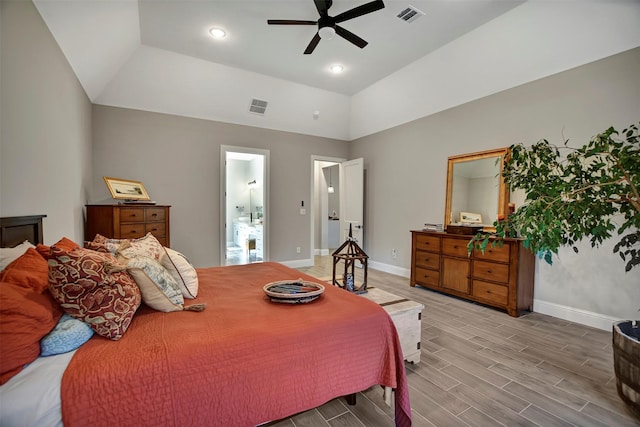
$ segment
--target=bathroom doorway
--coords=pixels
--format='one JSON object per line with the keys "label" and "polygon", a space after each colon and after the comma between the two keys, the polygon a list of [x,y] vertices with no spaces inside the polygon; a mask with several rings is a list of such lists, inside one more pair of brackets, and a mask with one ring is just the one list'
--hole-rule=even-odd
{"label": "bathroom doorway", "polygon": [[267,259],[268,237],[268,161],[269,151],[242,147],[223,146],[221,154],[221,195],[222,199],[221,204],[221,252],[222,256],[221,265],[234,265],[261,262]]}

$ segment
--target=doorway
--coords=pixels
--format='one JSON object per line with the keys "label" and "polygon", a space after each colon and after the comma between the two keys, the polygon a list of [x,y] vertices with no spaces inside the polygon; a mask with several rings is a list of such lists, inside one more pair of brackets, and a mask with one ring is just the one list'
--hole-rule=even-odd
{"label": "doorway", "polygon": [[221,265],[234,265],[261,262],[267,259],[268,237],[268,161],[269,151],[241,147],[223,146],[221,154],[221,234]]}
{"label": "doorway", "polygon": [[323,256],[330,255],[340,244],[340,165],[345,159],[338,158],[312,157],[312,168],[314,179],[312,179],[314,204],[311,214],[311,221],[312,229],[311,244],[312,254]]}

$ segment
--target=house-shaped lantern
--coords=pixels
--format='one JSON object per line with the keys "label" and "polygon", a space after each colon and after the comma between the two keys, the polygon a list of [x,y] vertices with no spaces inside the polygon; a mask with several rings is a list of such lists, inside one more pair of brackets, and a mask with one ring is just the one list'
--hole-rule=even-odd
{"label": "house-shaped lantern", "polygon": [[[368,256],[358,245],[352,235],[352,228],[350,223],[348,238],[340,247],[333,252],[333,265],[332,284],[340,287],[352,292],[360,294],[367,292],[367,282]],[[354,269],[357,261],[363,267],[364,279],[362,285],[356,288],[355,283],[355,278]],[[336,267],[342,261],[344,261],[344,272],[342,276],[341,281],[336,278]]]}

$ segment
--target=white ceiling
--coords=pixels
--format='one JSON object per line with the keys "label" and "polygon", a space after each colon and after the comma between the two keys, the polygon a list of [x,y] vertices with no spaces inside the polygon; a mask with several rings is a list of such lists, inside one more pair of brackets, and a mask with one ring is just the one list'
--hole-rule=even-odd
{"label": "white ceiling", "polygon": [[[524,1],[512,0],[386,0],[384,9],[339,24],[370,43],[362,49],[337,36],[330,40],[322,40],[311,55],[302,54],[317,30],[315,26],[267,25],[267,19],[317,20],[319,16],[313,0],[276,0],[174,1],[140,0],[139,7],[141,42],[146,45],[179,53],[347,95],[352,95],[430,52],[511,9]],[[368,2],[367,0],[335,0],[328,13],[332,16]],[[426,14],[410,24],[395,17],[410,4]],[[224,41],[215,41],[208,34],[208,29],[215,25],[225,28],[230,35]],[[345,71],[337,76],[330,73],[328,67],[335,63],[344,64]]]}
{"label": "white ceiling", "polygon": [[[311,56],[302,54],[317,29],[313,26],[267,26],[267,19],[317,20],[318,13],[312,0],[32,0],[92,102],[99,104],[153,111],[348,140],[600,58],[638,45],[637,19],[640,12],[638,0],[580,0],[556,2],[528,0],[384,0],[386,8],[339,24],[369,42],[363,50],[339,37],[321,41]],[[368,0],[334,0],[329,12],[331,16],[363,4]],[[410,4],[426,14],[412,23],[402,21],[395,16]],[[252,97],[270,101],[264,117],[247,112]],[[222,41],[212,40],[207,31],[213,26],[223,27],[230,35]],[[333,63],[343,63],[345,72],[333,76],[327,68]]]}

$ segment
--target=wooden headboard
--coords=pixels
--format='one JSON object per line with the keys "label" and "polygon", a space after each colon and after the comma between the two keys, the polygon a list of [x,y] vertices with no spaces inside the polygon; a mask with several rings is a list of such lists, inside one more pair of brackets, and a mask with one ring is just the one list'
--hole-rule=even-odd
{"label": "wooden headboard", "polygon": [[0,247],[13,247],[27,240],[34,244],[43,243],[43,228],[42,219],[47,215],[32,215],[28,216],[6,217],[0,218]]}

